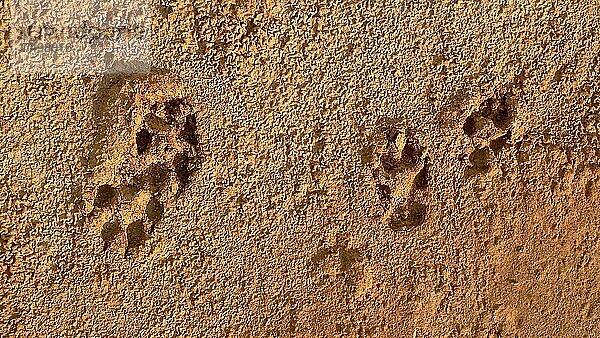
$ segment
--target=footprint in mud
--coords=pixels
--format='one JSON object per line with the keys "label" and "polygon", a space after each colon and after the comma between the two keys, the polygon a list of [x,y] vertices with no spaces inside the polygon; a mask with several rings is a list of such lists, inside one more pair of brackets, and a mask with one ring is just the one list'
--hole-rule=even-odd
{"label": "footprint in mud", "polygon": [[430,177],[429,172],[429,157],[426,149],[416,137],[414,132],[403,129],[398,122],[392,119],[380,121],[379,147],[377,147],[379,155],[378,165],[373,172],[379,182],[374,186],[385,211],[383,218],[384,222],[394,231],[409,230],[417,227],[425,223],[428,208],[426,203]]}
{"label": "footprint in mud", "polygon": [[513,119],[513,115],[512,108],[509,104],[509,99],[506,93],[492,96],[481,103],[479,109],[471,113],[471,115],[464,121],[463,128],[464,133],[470,137],[476,136],[476,134],[485,130],[487,122],[491,122],[494,128],[498,130],[507,130],[511,124]]}
{"label": "footprint in mud", "polygon": [[333,285],[337,282],[356,291],[365,280],[365,265],[369,259],[369,255],[360,248],[350,246],[348,233],[340,233],[336,235],[335,242],[318,248],[315,253],[311,256],[307,262],[308,268],[311,275],[318,285]]}
{"label": "footprint in mud", "polygon": [[[116,188],[107,189],[105,185],[99,187],[96,195],[98,196],[94,202],[94,208],[88,217],[94,221],[100,221],[109,217],[109,220],[104,222],[101,228],[100,235],[103,245],[103,252],[112,247],[116,249],[125,249],[125,253],[130,253],[132,249],[136,248],[142,245],[144,241],[148,236],[161,221],[164,213],[164,207],[163,203],[160,199],[160,193],[152,195],[147,184],[137,182],[124,185],[118,189]],[[125,227],[122,215],[123,213],[140,218]],[[137,211],[144,205],[143,212]],[[127,244],[123,247],[124,240]]]}
{"label": "footprint in mud", "polygon": [[96,189],[92,209],[87,217],[97,224],[101,224],[100,235],[104,251],[112,248],[128,255],[144,245],[161,222],[164,216],[166,203],[170,200],[180,198],[190,183],[193,172],[197,169],[199,162],[198,150],[197,119],[184,98],[173,98],[162,103],[156,102],[151,105],[148,112],[140,112],[143,116],[141,125],[136,128],[132,142],[135,146],[135,151],[121,167],[126,168],[117,171],[125,173],[119,184],[101,184]]}
{"label": "footprint in mud", "polygon": [[511,126],[514,118],[513,107],[511,106],[508,94],[496,94],[488,98],[481,103],[478,109],[470,114],[466,119],[463,125],[463,132],[477,144],[468,156],[469,164],[465,169],[464,174],[467,178],[481,174],[485,174],[489,172],[491,168],[492,155],[498,157],[502,151],[510,146],[511,136]]}

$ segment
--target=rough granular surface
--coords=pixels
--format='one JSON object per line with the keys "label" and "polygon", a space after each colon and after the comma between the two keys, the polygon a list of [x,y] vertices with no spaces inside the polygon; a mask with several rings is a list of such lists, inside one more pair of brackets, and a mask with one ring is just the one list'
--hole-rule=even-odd
{"label": "rough granular surface", "polygon": [[152,72],[132,74],[81,75],[25,74],[9,68],[9,0],[0,11],[0,336],[173,337],[177,336],[248,337],[589,337],[600,335],[600,210],[600,138],[600,3],[596,1],[391,1],[157,0],[152,5]]}

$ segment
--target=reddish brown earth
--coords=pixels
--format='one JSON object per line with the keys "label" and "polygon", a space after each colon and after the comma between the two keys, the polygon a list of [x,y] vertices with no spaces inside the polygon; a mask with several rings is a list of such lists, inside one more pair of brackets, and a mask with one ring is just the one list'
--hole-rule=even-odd
{"label": "reddish brown earth", "polygon": [[[452,1],[417,2],[389,1],[205,1],[162,2],[154,7],[154,70],[149,74],[90,76],[23,75],[7,67],[8,34],[0,43],[0,336],[86,336],[409,337],[593,337],[600,334],[599,162],[600,50],[598,2]],[[7,30],[7,5],[0,12],[0,32]]]}

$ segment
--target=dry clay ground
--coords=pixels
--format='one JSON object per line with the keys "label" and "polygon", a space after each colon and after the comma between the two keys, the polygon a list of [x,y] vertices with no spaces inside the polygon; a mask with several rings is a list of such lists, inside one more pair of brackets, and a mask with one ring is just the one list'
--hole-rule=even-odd
{"label": "dry clay ground", "polygon": [[8,4],[2,4],[0,44],[0,336],[80,336],[117,337],[133,336],[412,337],[589,337],[600,335],[599,272],[599,192],[600,68],[599,5],[598,1],[211,1],[154,2],[153,72],[139,75],[71,76],[18,74],[8,69]]}

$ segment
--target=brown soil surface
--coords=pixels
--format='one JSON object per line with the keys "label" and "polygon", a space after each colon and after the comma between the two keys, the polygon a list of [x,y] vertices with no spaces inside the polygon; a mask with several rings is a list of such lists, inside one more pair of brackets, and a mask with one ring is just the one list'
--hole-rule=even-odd
{"label": "brown soil surface", "polygon": [[600,335],[600,209],[600,137],[600,14],[598,1],[329,1],[202,1],[159,1],[154,7],[153,72],[139,75],[70,76],[18,74],[8,68],[8,5],[0,13],[0,336],[172,337],[176,336],[251,337],[592,337]]}

